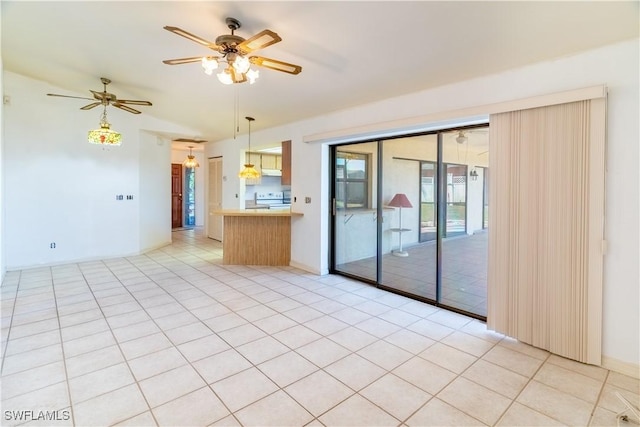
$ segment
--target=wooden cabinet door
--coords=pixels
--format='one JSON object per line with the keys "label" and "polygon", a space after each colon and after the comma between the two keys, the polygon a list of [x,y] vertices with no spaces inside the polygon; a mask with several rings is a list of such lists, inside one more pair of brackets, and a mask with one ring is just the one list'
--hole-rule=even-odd
{"label": "wooden cabinet door", "polygon": [[282,168],[281,166],[282,174],[281,181],[282,185],[291,185],[291,140],[287,141],[283,141],[282,144]]}

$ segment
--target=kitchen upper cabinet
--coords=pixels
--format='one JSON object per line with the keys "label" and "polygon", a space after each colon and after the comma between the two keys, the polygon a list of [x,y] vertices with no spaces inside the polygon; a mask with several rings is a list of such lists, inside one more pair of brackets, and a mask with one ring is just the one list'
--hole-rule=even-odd
{"label": "kitchen upper cabinet", "polygon": [[280,157],[279,156],[272,154],[262,154],[261,159],[261,168],[264,169],[281,169],[277,167],[277,157]]}
{"label": "kitchen upper cabinet", "polygon": [[281,185],[291,185],[291,141],[282,141],[282,155],[281,162],[282,160],[281,169],[282,173],[281,180]]}

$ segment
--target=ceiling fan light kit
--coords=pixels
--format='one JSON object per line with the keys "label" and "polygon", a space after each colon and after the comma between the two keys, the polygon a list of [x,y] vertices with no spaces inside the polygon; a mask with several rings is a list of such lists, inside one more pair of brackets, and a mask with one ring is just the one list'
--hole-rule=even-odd
{"label": "ceiling fan light kit", "polygon": [[103,91],[101,92],[90,90],[94,98],[81,97],[47,93],[50,96],[90,100],[95,101],[80,108],[82,110],[89,110],[100,105],[104,107],[100,122],[100,128],[88,131],[88,142],[93,144],[119,146],[122,142],[122,138],[121,134],[110,129],[110,125],[107,120],[106,111],[106,107],[110,105],[128,112],[135,114],[140,114],[140,111],[130,107],[128,105],[152,106],[152,102],[139,100],[121,100],[117,98],[115,94],[109,93],[106,90],[107,85],[112,82],[109,78],[101,77],[101,81],[103,85]]}
{"label": "ceiling fan light kit", "polygon": [[248,81],[251,85],[260,77],[259,71],[250,67],[254,65],[292,74],[299,74],[303,68],[297,65],[258,56],[247,56],[253,51],[265,48],[282,40],[278,34],[270,30],[264,30],[248,39],[235,35],[235,31],[241,27],[241,23],[237,19],[229,17],[226,21],[227,27],[231,30],[231,34],[221,35],[216,38],[214,43],[197,36],[177,27],[165,26],[164,29],[207,47],[221,54],[223,56],[203,56],[166,60],[162,62],[168,65],[177,65],[196,62],[201,62],[205,74],[212,75],[215,70],[224,66],[223,70],[216,74],[219,81],[227,86],[236,83],[242,83]]}

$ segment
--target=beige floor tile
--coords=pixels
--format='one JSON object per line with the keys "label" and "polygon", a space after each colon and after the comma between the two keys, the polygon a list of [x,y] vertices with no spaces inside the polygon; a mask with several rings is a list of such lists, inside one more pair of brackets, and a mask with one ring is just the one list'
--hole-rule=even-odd
{"label": "beige floor tile", "polygon": [[280,390],[254,403],[235,413],[238,420],[245,426],[273,426],[277,427],[286,426],[302,426],[306,424],[314,418],[310,413],[284,392]]}
{"label": "beige floor tile", "polygon": [[191,324],[199,322],[199,319],[194,315],[188,312],[184,311],[154,319],[155,323],[164,331]]}
{"label": "beige floor tile", "polygon": [[329,335],[340,330],[347,328],[349,325],[339,320],[327,315],[322,317],[317,318],[304,323],[304,327],[305,326],[315,332],[324,336]]}
{"label": "beige floor tile", "polygon": [[[252,324],[243,324],[243,325],[228,329],[218,333],[219,336],[229,344],[235,347],[266,336],[264,332]],[[217,318],[208,320],[211,322]]]}
{"label": "beige floor tile", "polygon": [[62,346],[59,344],[55,344],[37,349],[24,353],[5,357],[2,366],[2,375],[8,375],[45,365],[62,360],[63,356],[62,351]]}
{"label": "beige floor tile", "polygon": [[222,403],[208,387],[204,387],[190,393],[153,409],[153,413],[158,421],[159,425],[170,426],[205,426],[229,416],[229,412]]}
{"label": "beige floor tile", "polygon": [[12,339],[16,339],[38,334],[50,331],[59,329],[59,324],[57,318],[48,319],[39,321],[11,327],[10,335]]}
{"label": "beige floor tile", "polygon": [[378,318],[371,318],[357,324],[355,327],[364,331],[378,338],[383,338],[401,329],[401,327],[397,325]]}
{"label": "beige floor tile", "polygon": [[445,310],[441,310],[436,312],[429,316],[428,315],[428,320],[439,323],[450,328],[459,329],[463,327],[472,321],[472,318],[456,313]]}
{"label": "beige floor tile", "polygon": [[9,338],[7,342],[6,356],[17,354],[60,343],[60,330],[55,330],[53,331],[45,332],[27,337],[16,339]]}
{"label": "beige floor tile", "polygon": [[541,427],[554,426],[561,426],[565,425],[558,421],[532,409],[518,403],[514,402],[497,424],[498,426],[511,427],[519,426],[524,427],[537,426]]}
{"label": "beige floor tile", "polygon": [[[610,427],[620,425],[631,427],[635,427],[638,425],[631,422],[620,421],[620,424],[618,424],[617,413],[607,410],[601,407],[597,407],[594,412],[590,420],[589,425],[591,427]],[[629,411],[628,413],[630,416],[631,414]]]}
{"label": "beige floor tile", "polygon": [[301,306],[288,311],[281,313],[299,323],[303,323],[316,318],[321,317],[325,314],[308,306]]}
{"label": "beige floor tile", "polygon": [[157,424],[153,416],[149,410],[143,413],[118,423],[114,425],[116,426],[121,427],[130,426],[128,427],[156,426]]}
{"label": "beige floor tile", "polygon": [[193,323],[186,325],[180,326],[176,328],[170,329],[165,331],[165,333],[168,337],[176,346],[208,335],[212,335],[212,332],[205,324],[201,323]]}
{"label": "beige floor tile", "polygon": [[240,422],[232,415],[230,415],[220,420],[209,425],[211,427],[217,427],[215,426],[224,427],[241,427],[241,426]]}
{"label": "beige floor tile", "polygon": [[518,395],[530,379],[494,364],[482,360],[478,360],[461,375],[474,382],[490,389],[506,397],[513,399]]}
{"label": "beige floor tile", "polygon": [[368,346],[358,351],[357,354],[385,369],[390,371],[413,357],[412,354],[394,345],[382,340],[375,342]]}
{"label": "beige floor tile", "polygon": [[516,351],[541,360],[546,360],[549,356],[550,353],[548,351],[534,347],[528,344],[521,342],[509,337],[505,337],[504,339],[499,342],[499,345],[514,351]]}
{"label": "beige floor tile", "polygon": [[387,412],[400,420],[404,420],[428,401],[433,396],[392,374],[387,374],[360,391],[360,394]]}
{"label": "beige floor tile", "polygon": [[356,354],[352,354],[324,368],[325,371],[356,391],[365,387],[385,374],[385,370],[361,357]]}
{"label": "beige floor tile", "polygon": [[[2,410],[3,420],[2,425],[9,421],[6,417],[5,411],[45,410],[52,411],[59,410],[70,406],[69,395],[66,381],[58,383],[30,392],[11,398],[5,395],[3,384],[2,403]],[[9,424],[23,424],[15,419],[20,416],[12,416],[14,422]]]}
{"label": "beige floor tile", "polygon": [[134,359],[142,356],[172,347],[172,344],[166,336],[162,333],[158,333],[129,341],[119,344],[122,351],[127,359],[128,360]]}
{"label": "beige floor tile", "polygon": [[450,426],[454,427],[463,426],[482,426],[487,425],[480,421],[464,413],[442,401],[436,398],[433,398],[410,418],[406,421],[405,425],[413,427],[430,426]]}
{"label": "beige floor tile", "polygon": [[521,352],[515,351],[505,347],[498,345],[487,352],[482,358],[484,360],[498,365],[529,378],[533,376],[543,362],[542,360],[529,356]]}
{"label": "beige floor tile", "polygon": [[414,332],[404,329],[402,329],[384,338],[384,340],[408,351],[415,355],[427,349],[427,348],[435,343],[435,341]]}
{"label": "beige floor tile", "polygon": [[401,308],[395,308],[376,316],[384,320],[402,327],[405,327],[421,319],[417,316],[402,310]]}
{"label": "beige floor tile", "polygon": [[256,365],[285,353],[291,350],[286,346],[270,336],[267,336],[243,345],[236,347],[237,351],[241,353],[245,357],[252,363]]}
{"label": "beige floor tile", "polygon": [[128,385],[134,383],[135,381],[128,367],[125,363],[121,363],[80,376],[70,380],[69,385],[71,397],[74,404],[81,402]]}
{"label": "beige floor tile", "polygon": [[321,335],[302,325],[297,325],[293,327],[279,332],[272,336],[291,349],[296,349],[321,338]]}
{"label": "beige floor tile", "polygon": [[442,400],[467,414],[479,419],[489,425],[495,424],[500,417],[506,410],[510,404],[511,400],[488,389],[472,382],[464,378],[460,377],[456,379],[436,396]]}
{"label": "beige floor tile", "polygon": [[349,350],[329,339],[326,338],[322,338],[318,340],[296,349],[297,352],[316,365],[320,367],[324,367],[350,354]]}
{"label": "beige floor tile", "polygon": [[135,415],[143,413],[149,409],[136,384],[118,389],[81,403],[74,405],[74,418],[76,425],[83,426],[104,426],[114,424],[130,418]]}
{"label": "beige floor tile", "polygon": [[318,367],[301,356],[294,352],[288,352],[259,365],[258,368],[273,381],[282,388],[318,370]]}
{"label": "beige floor tile", "polygon": [[500,341],[504,338],[504,335],[495,332],[487,329],[486,323],[479,320],[474,319],[468,323],[459,330],[468,334],[485,340],[491,342],[496,343]]}
{"label": "beige floor tile", "polygon": [[95,320],[67,327],[63,327],[60,332],[61,332],[62,338],[65,342],[95,334],[101,332],[108,331],[109,327],[108,323],[104,318],[100,318]]}
{"label": "beige floor tile", "polygon": [[478,359],[470,354],[441,343],[436,343],[418,355],[427,360],[458,374],[462,373],[466,369]]}
{"label": "beige floor tile", "polygon": [[76,325],[90,322],[94,320],[100,319],[105,320],[101,310],[97,308],[89,310],[66,315],[59,317],[60,327],[65,328]]}
{"label": "beige floor tile", "polygon": [[252,323],[260,329],[268,334],[274,334],[297,325],[297,323],[289,318],[279,313],[276,314],[268,317],[266,317],[258,320]]}
{"label": "beige floor tile", "polygon": [[174,346],[169,348],[145,355],[128,361],[130,367],[137,380],[140,381],[150,377],[186,364],[187,362]]}
{"label": "beige floor tile", "polygon": [[618,396],[618,394],[635,406],[640,408],[640,395],[629,390],[614,386],[614,385],[607,383],[603,388],[601,396],[597,404],[598,406],[613,412],[618,413],[627,409],[625,404]]}
{"label": "beige floor tile", "polygon": [[456,331],[442,340],[443,343],[478,357],[480,357],[488,352],[495,344],[459,331]]}
{"label": "beige floor tile", "polygon": [[252,307],[237,311],[236,313],[250,322],[254,322],[258,320],[278,314],[276,311],[270,308],[263,305],[257,305]]}
{"label": "beige floor tile", "polygon": [[205,383],[192,366],[185,365],[157,375],[142,381],[140,381],[139,385],[151,408],[153,408],[196,390],[205,386]]}
{"label": "beige floor tile", "polygon": [[231,347],[215,334],[211,334],[177,346],[181,353],[191,362],[193,362],[229,349]]}
{"label": "beige floor tile", "polygon": [[[251,368],[212,384],[211,387],[229,409],[234,412],[276,391],[279,388],[271,380],[255,368]],[[252,384],[248,388],[247,384]]]}
{"label": "beige floor tile", "polygon": [[375,336],[354,327],[348,327],[330,335],[327,337],[338,344],[352,351],[357,351],[378,340]]}
{"label": "beige floor tile", "polygon": [[426,319],[422,319],[408,326],[407,329],[408,329],[419,334],[436,341],[439,341],[454,332],[454,329],[448,327],[432,321]]}
{"label": "beige floor tile", "polygon": [[307,410],[316,416],[320,415],[352,395],[354,392],[345,385],[323,371],[318,371],[286,387],[285,391],[304,407]]}
{"label": "beige floor tile", "polygon": [[597,366],[582,363],[559,356],[552,354],[551,353],[545,363],[556,365],[602,382],[607,378],[608,370]]}
{"label": "beige floor tile", "polygon": [[517,399],[518,402],[568,425],[587,425],[594,405],[545,385],[536,381],[531,381],[525,388]]}
{"label": "beige floor tile", "polygon": [[94,334],[64,342],[63,345],[65,357],[71,357],[97,350],[117,344],[110,330]]}
{"label": "beige floor tile", "polygon": [[378,316],[383,313],[390,311],[392,307],[370,300],[361,303],[353,306],[354,308],[369,314],[373,316]]}
{"label": "beige floor tile", "polygon": [[59,361],[25,371],[2,376],[2,399],[8,399],[19,395],[37,390],[66,380],[64,365],[63,361]]}
{"label": "beige floor tile", "polygon": [[611,371],[606,379],[607,383],[612,385],[632,392],[638,394],[640,393],[640,379],[631,377],[617,372]]}
{"label": "beige floor tile", "polygon": [[603,381],[596,380],[578,373],[550,363],[545,363],[536,374],[534,379],[540,382],[564,392],[568,393],[572,395],[588,402],[595,403],[598,398],[603,386]]}
{"label": "beige floor tile", "polygon": [[419,357],[414,357],[391,372],[395,374],[406,381],[433,395],[439,392],[457,376],[452,372]]}
{"label": "beige floor tile", "polygon": [[236,374],[251,367],[251,363],[246,360],[243,356],[234,349],[230,349],[194,362],[193,365],[200,374],[205,380],[209,384],[216,382],[220,380]]}
{"label": "beige floor tile", "polygon": [[318,418],[326,426],[396,426],[401,422],[359,395],[354,395]]}
{"label": "beige floor tile", "polygon": [[115,329],[111,329],[118,342],[121,343],[142,337],[155,334],[161,332],[159,328],[156,325],[154,321],[149,320],[138,323],[122,327]]}

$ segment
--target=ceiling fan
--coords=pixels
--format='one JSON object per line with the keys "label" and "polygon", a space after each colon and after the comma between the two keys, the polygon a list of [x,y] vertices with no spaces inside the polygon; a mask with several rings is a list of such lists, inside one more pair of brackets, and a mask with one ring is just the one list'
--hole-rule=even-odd
{"label": "ceiling fan", "polygon": [[225,69],[216,75],[223,84],[242,83],[246,81],[253,83],[259,76],[259,71],[251,69],[251,64],[295,75],[302,71],[302,66],[260,56],[246,56],[251,53],[282,41],[279,35],[270,30],[266,29],[247,39],[234,34],[241,27],[241,23],[237,19],[229,17],[225,21],[232,34],[221,35],[216,38],[214,43],[192,34],[180,28],[171,26],[164,26],[166,30],[200,44],[221,54],[221,56],[203,56],[164,60],[163,63],[170,65],[176,65],[197,62],[201,62],[206,74],[211,75],[221,64],[226,63]]}
{"label": "ceiling fan", "polygon": [[92,98],[81,97],[47,93],[48,96],[53,96],[71,98],[90,100],[96,100],[93,102],[80,108],[82,110],[89,110],[97,106],[102,105],[106,108],[106,106],[111,105],[134,114],[139,114],[142,112],[127,106],[130,105],[137,105],[150,106],[153,104],[149,101],[131,100],[123,100],[117,99],[116,95],[106,92],[106,86],[112,81],[109,79],[101,76],[101,81],[104,87],[103,91],[101,92],[90,90],[94,97]]}

